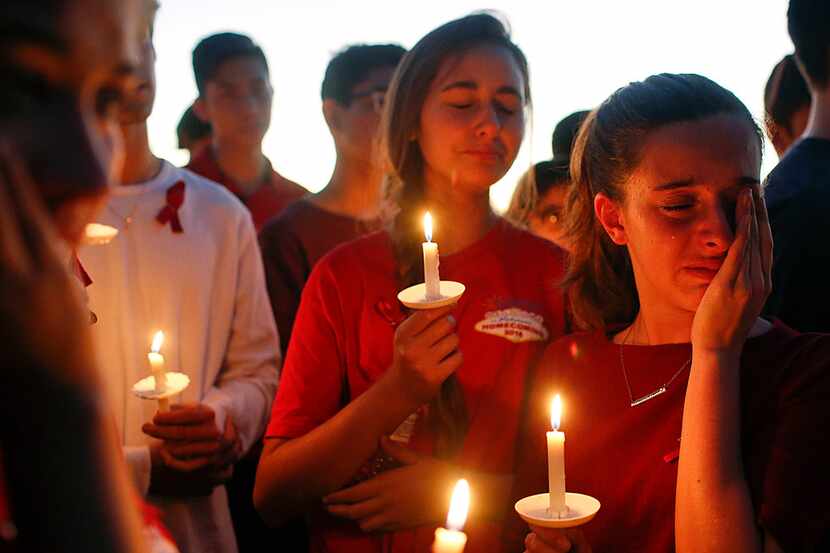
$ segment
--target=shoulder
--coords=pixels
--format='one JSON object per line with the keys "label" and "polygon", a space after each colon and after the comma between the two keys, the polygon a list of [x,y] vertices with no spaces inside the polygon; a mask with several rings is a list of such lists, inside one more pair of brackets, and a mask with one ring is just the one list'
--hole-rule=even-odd
{"label": "shoulder", "polygon": [[335,271],[364,272],[394,268],[390,235],[385,231],[378,231],[339,245],[334,248],[319,260],[317,265],[322,266],[327,270]]}
{"label": "shoulder", "polygon": [[830,396],[830,334],[814,333],[800,333],[775,320],[772,329],[765,334],[747,342],[745,359],[748,365],[746,368],[787,397],[797,396],[804,393],[819,393]]}
{"label": "shoulder", "polygon": [[308,194],[309,192],[306,188],[295,182],[283,176],[275,170],[273,168],[274,182],[281,192],[293,198],[298,199]]}
{"label": "shoulder", "polygon": [[183,180],[186,184],[186,198],[189,196],[197,198],[200,201],[219,206],[224,206],[227,210],[240,212],[244,212],[246,208],[234,195],[223,186],[202,176],[197,174],[190,170],[185,168],[174,168],[177,174],[177,178]]}
{"label": "shoulder", "polygon": [[291,203],[276,216],[267,222],[262,228],[260,232],[261,240],[269,242],[280,242],[289,237],[302,234],[304,229],[313,221],[313,216],[314,208],[306,199],[301,199]]}

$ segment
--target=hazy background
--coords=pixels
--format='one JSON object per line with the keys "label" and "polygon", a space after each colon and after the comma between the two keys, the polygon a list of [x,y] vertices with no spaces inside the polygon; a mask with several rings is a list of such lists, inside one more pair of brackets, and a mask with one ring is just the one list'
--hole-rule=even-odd
{"label": "hazy background", "polygon": [[[151,143],[155,153],[178,164],[187,163],[187,152],[176,148],[175,126],[184,110],[196,96],[190,52],[200,38],[221,30],[248,33],[264,50],[269,60],[275,93],[272,123],[263,148],[279,172],[315,192],[326,184],[334,164],[334,148],[321,114],[319,90],[326,65],[334,53],[351,43],[395,42],[409,48],[425,33],[444,22],[483,8],[497,10],[509,19],[515,40],[526,53],[530,66],[534,111],[522,150],[510,173],[492,189],[492,201],[497,210],[506,207],[518,176],[533,163],[551,157],[550,136],[555,123],[570,112],[594,106],[620,86],[658,72],[695,72],[708,76],[736,93],[760,121],[763,110],[763,87],[774,64],[793,48],[786,30],[787,0],[556,0],[477,3],[465,0],[406,2],[363,0],[335,1],[306,0],[299,2],[264,0],[162,0],[155,31],[158,89],[155,110],[149,121]],[[778,160],[768,143],[762,173],[766,174]]]}

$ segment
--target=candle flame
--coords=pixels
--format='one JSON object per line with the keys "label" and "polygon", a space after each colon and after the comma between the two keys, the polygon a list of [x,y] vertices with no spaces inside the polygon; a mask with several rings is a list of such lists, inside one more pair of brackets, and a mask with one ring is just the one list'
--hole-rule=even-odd
{"label": "candle flame", "polygon": [[423,222],[424,230],[425,237],[427,242],[432,242],[433,228],[433,222],[432,217],[429,211],[427,211],[424,216]]}
{"label": "candle flame", "polygon": [[551,425],[554,431],[558,431],[560,426],[561,421],[562,405],[560,395],[556,394],[551,403]]}
{"label": "candle flame", "polygon": [[154,353],[159,353],[164,341],[164,333],[161,331],[157,331],[154,336],[152,341],[151,350]]}
{"label": "candle flame", "polygon": [[452,496],[446,525],[447,529],[460,531],[465,524],[469,508],[470,498],[470,490],[469,485],[466,479],[461,479],[456,484]]}

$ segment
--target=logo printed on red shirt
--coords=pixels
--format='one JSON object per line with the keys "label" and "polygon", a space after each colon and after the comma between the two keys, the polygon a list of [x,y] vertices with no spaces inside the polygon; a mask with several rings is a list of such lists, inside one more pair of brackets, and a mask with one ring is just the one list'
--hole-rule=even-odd
{"label": "logo printed on red shirt", "polygon": [[480,332],[502,337],[512,342],[516,343],[547,340],[549,334],[544,324],[544,318],[540,315],[515,307],[487,312],[484,319],[475,324],[475,329]]}

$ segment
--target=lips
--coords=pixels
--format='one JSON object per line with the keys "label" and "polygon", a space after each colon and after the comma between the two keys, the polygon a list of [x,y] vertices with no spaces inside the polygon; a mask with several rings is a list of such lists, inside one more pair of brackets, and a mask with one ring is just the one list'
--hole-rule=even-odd
{"label": "lips", "polygon": [[503,153],[497,150],[491,149],[477,149],[473,150],[466,150],[461,153],[483,161],[497,161],[503,159]]}
{"label": "lips", "polygon": [[707,280],[712,280],[722,266],[723,260],[719,259],[714,260],[703,260],[684,267],[684,271],[694,276]]}

